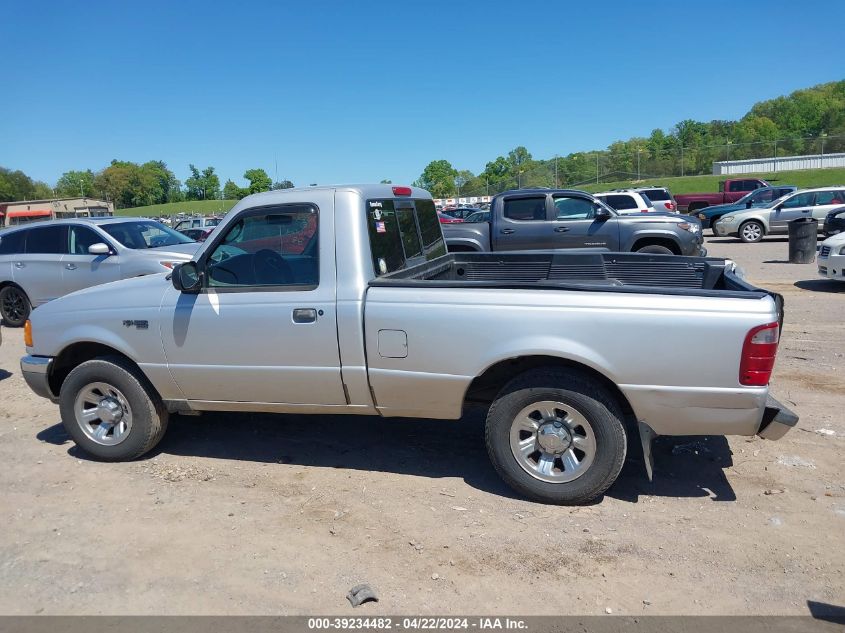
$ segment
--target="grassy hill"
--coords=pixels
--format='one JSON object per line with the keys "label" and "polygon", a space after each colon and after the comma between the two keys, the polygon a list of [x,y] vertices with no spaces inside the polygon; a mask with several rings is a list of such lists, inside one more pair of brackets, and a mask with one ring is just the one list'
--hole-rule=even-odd
{"label": "grassy hill", "polygon": [[737,178],[754,177],[763,179],[773,184],[794,185],[800,188],[806,188],[845,184],[845,168],[832,168],[826,169],[787,171],[772,173],[743,174],[734,176],[715,175],[661,178],[647,178],[640,181],[622,181],[583,185],[577,188],[593,192],[651,184],[667,186],[673,194],[708,192],[717,192],[719,181],[729,178]]}
{"label": "grassy hill", "polygon": [[119,216],[140,217],[155,217],[175,215],[181,212],[189,214],[201,214],[208,215],[228,212],[238,201],[234,200],[203,200],[201,201],[189,201],[146,206],[133,208],[117,209],[114,213]]}

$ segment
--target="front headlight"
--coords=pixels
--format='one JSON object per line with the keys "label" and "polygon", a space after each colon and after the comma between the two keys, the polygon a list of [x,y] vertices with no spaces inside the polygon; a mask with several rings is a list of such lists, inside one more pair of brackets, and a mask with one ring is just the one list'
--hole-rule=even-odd
{"label": "front headlight", "polygon": [[708,218],[707,217],[704,213],[699,213],[701,214],[698,214],[699,219],[700,219],[704,220]]}
{"label": "front headlight", "polygon": [[840,255],[845,255],[845,245],[844,245],[838,250],[837,254]]}
{"label": "front headlight", "polygon": [[719,221],[719,222],[726,223],[731,223],[735,221],[735,217],[728,215],[722,217]]}
{"label": "front headlight", "polygon": [[678,224],[679,228],[688,231],[692,233],[698,233],[700,226],[696,223],[683,222]]}

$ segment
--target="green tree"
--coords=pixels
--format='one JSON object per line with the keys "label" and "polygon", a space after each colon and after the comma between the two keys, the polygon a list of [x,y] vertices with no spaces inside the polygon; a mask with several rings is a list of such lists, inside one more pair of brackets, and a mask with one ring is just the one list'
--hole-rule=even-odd
{"label": "green tree", "polygon": [[228,179],[223,188],[223,198],[229,200],[239,200],[249,193],[246,189],[240,187],[230,179]]}
{"label": "green tree", "polygon": [[214,172],[214,168],[210,166],[200,172],[193,164],[189,164],[189,168],[191,172],[191,176],[185,180],[186,190],[186,199],[191,200],[218,199],[221,192],[219,178]]}
{"label": "green tree", "polygon": [[465,185],[470,182],[475,178],[474,174],[468,170],[458,170],[454,180],[457,193],[460,197],[464,191],[463,189]]}
{"label": "green tree", "polygon": [[248,191],[251,194],[268,191],[272,188],[272,181],[264,169],[258,168],[246,170],[243,177],[249,182]]}
{"label": "green tree", "polygon": [[94,183],[95,175],[90,169],[83,171],[70,171],[64,172],[57,182],[55,188],[56,195],[60,197],[90,196],[94,195]]}
{"label": "green tree", "polygon": [[426,167],[415,185],[428,190],[434,197],[439,198],[451,196],[455,193],[455,179],[458,174],[457,170],[446,160],[441,159],[430,162]]}
{"label": "green tree", "polygon": [[379,182],[382,184],[392,184],[392,180],[388,179],[384,179]]}
{"label": "green tree", "polygon": [[272,190],[277,190],[293,188],[295,187],[294,183],[289,180],[281,180],[283,181],[274,182],[272,186]]}

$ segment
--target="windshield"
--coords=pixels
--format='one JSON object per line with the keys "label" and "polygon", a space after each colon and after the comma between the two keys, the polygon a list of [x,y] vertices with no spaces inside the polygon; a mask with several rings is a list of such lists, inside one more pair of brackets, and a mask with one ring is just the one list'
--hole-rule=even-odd
{"label": "windshield", "polygon": [[195,243],[192,239],[158,222],[147,220],[145,221],[132,221],[117,223],[102,224],[101,228],[122,245],[132,249],[143,249],[156,248],[184,244]]}

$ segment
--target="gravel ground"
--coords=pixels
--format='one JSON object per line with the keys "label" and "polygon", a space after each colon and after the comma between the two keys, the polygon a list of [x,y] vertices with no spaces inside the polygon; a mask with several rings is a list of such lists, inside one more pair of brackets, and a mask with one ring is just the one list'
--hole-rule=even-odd
{"label": "gravel ground", "polygon": [[[713,238],[707,240],[711,255],[733,257],[754,282],[786,296],[786,322],[772,392],[802,416],[798,428],[776,443],[753,438],[661,438],[656,445],[656,480],[648,483],[639,457],[632,457],[619,480],[598,504],[577,508],[543,506],[515,498],[496,476],[484,452],[481,416],[471,415],[461,422],[227,414],[174,418],[166,437],[154,454],[134,463],[98,464],[76,450],[60,426],[57,407],[32,395],[21,379],[17,360],[23,353],[22,331],[4,328],[0,359],[0,502],[4,522],[0,542],[0,614],[467,614],[706,614],[806,614],[816,604],[845,604],[845,420],[845,373],[845,286],[815,278],[815,265],[786,264],[787,242],[779,238],[754,245]],[[344,595],[359,582],[370,582],[381,598],[353,612]]]}

